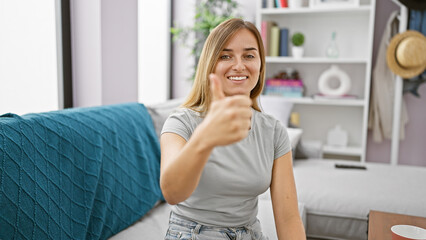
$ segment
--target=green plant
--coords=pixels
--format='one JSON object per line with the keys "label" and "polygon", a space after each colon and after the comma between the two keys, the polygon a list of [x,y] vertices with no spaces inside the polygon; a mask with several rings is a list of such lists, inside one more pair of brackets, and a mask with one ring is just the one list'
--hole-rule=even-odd
{"label": "green plant", "polygon": [[[238,7],[238,3],[234,0],[201,0],[200,4],[196,8],[194,19],[194,26],[180,27],[174,22],[175,27],[170,28],[173,36],[173,41],[178,41],[185,47],[191,49],[191,53],[194,57],[195,63],[194,71],[190,79],[193,80],[195,76],[196,68],[204,43],[211,30],[212,30],[222,22],[230,18],[236,17],[236,11]],[[189,41],[191,37],[195,38],[195,42]]]}
{"label": "green plant", "polygon": [[302,46],[304,42],[304,35],[302,33],[298,32],[297,32],[292,35],[292,44],[295,46]]}

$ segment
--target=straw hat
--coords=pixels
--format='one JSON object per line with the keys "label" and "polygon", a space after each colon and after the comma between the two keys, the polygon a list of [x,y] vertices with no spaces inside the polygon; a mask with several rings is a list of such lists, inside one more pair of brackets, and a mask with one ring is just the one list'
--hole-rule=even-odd
{"label": "straw hat", "polygon": [[387,63],[392,72],[404,78],[411,78],[416,76],[422,73],[426,68],[426,37],[422,33],[412,30],[408,30],[403,33],[398,34],[394,36],[391,40],[387,49]]}

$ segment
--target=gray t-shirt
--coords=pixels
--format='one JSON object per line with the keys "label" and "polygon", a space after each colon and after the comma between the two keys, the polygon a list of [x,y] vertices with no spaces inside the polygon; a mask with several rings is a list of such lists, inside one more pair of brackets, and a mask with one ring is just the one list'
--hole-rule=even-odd
{"label": "gray t-shirt", "polygon": [[[280,122],[269,115],[253,110],[251,128],[247,137],[239,142],[230,145],[215,147],[211,154],[209,159],[205,166],[198,186],[189,198],[172,207],[172,212],[205,225],[214,226],[224,226],[229,227],[244,226],[255,220],[257,213],[258,196],[269,188],[271,182],[272,170],[274,160],[290,151],[291,147],[286,129]],[[171,132],[179,135],[188,141],[195,129],[203,120],[196,111],[182,108],[171,114],[164,124],[162,133]]]}

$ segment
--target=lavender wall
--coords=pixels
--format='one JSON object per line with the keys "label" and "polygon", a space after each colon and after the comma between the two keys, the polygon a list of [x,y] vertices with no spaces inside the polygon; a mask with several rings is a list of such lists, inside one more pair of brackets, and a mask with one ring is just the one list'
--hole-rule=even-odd
{"label": "lavender wall", "polygon": [[[406,136],[404,140],[400,141],[399,156],[399,164],[405,165],[426,166],[426,140],[426,130],[425,126],[426,120],[426,111],[425,107],[426,99],[426,84],[423,84],[419,89],[420,98],[416,98],[411,94],[405,94],[403,98],[407,106],[409,121],[405,129]],[[373,66],[376,60],[378,47],[386,24],[391,13],[392,12],[400,8],[390,0],[377,0],[376,4],[375,36],[374,34]],[[381,143],[377,143],[373,141],[371,130],[368,134],[366,160],[370,162],[379,162],[390,163],[391,144],[391,140],[386,140]]]}
{"label": "lavender wall", "polygon": [[100,10],[100,0],[87,1],[85,0],[76,0],[70,2],[71,18],[72,58],[73,92],[73,106],[77,107],[101,105],[102,101],[102,78],[101,55],[101,39],[100,27],[101,23]]}
{"label": "lavender wall", "polygon": [[[406,135],[404,140],[400,141],[399,156],[398,162],[403,165],[426,166],[426,130],[425,126],[426,120],[426,111],[425,106],[426,100],[426,84],[423,84],[419,89],[420,98],[416,98],[411,94],[405,94],[403,98],[407,106],[407,108],[409,119],[408,125],[406,125],[405,132]],[[369,131],[367,146],[367,161],[390,163],[391,142],[390,140],[386,140],[381,143],[377,143],[372,140],[372,136]]]}
{"label": "lavender wall", "polygon": [[80,107],[102,105],[126,102],[137,101],[137,0],[94,0],[92,1],[80,0],[71,1],[72,41],[73,75],[73,89],[74,107]]}
{"label": "lavender wall", "polygon": [[135,102],[138,98],[138,68],[137,17],[137,0],[101,0],[101,22],[102,56],[102,104],[110,104],[126,102]]}

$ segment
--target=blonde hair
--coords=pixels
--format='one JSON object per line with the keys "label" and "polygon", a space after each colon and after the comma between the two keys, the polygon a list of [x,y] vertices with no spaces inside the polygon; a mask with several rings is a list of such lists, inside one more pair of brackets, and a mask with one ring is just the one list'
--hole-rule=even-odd
{"label": "blonde hair", "polygon": [[207,39],[202,50],[197,69],[193,86],[188,96],[182,106],[198,112],[203,116],[208,112],[212,98],[210,90],[210,85],[209,76],[214,70],[218,59],[225,45],[233,36],[238,30],[247,29],[254,34],[258,44],[258,49],[261,61],[259,77],[257,84],[250,93],[250,97],[253,103],[252,108],[260,112],[261,110],[258,104],[257,99],[262,92],[265,79],[265,54],[263,42],[260,34],[254,24],[237,18],[233,18],[225,21],[212,30]]}

